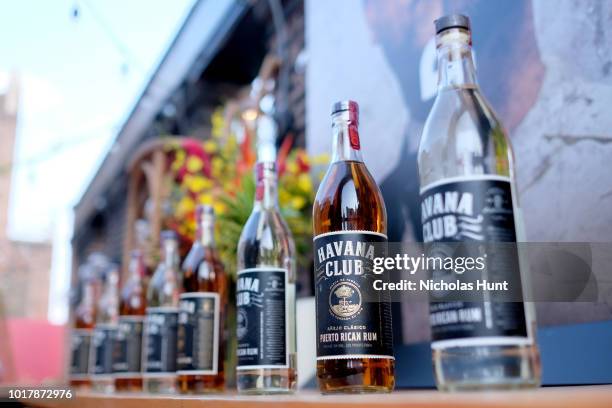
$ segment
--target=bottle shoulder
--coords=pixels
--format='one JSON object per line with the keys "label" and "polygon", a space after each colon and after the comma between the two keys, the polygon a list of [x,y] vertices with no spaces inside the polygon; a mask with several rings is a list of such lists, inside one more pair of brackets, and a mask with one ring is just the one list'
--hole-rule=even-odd
{"label": "bottle shoulder", "polygon": [[295,266],[295,245],[291,232],[279,211],[275,210],[257,210],[253,212],[244,226],[238,245],[237,260],[239,269],[267,266],[274,267],[280,267],[293,270]]}
{"label": "bottle shoulder", "polygon": [[224,266],[218,255],[217,251],[199,244],[193,246],[183,263],[181,270],[182,274],[182,284],[184,292],[217,292],[223,290],[226,284],[227,279]]}
{"label": "bottle shoulder", "polygon": [[321,233],[344,230],[367,230],[375,232],[386,233],[386,210],[384,201],[379,187],[363,162],[338,162],[331,165],[320,185],[316,195],[313,207],[313,224],[315,236]]}
{"label": "bottle shoulder", "polygon": [[239,243],[259,238],[263,235],[271,235],[274,239],[281,240],[293,243],[293,237],[290,229],[284,218],[277,207],[273,209],[263,209],[252,212],[244,226],[240,236]]}
{"label": "bottle shoulder", "polygon": [[513,154],[511,144],[506,132],[497,116],[478,88],[463,88],[461,89],[449,89],[440,91],[433,105],[430,113],[424,125],[418,151],[418,162],[421,187],[444,178],[473,175],[490,174],[513,177]]}

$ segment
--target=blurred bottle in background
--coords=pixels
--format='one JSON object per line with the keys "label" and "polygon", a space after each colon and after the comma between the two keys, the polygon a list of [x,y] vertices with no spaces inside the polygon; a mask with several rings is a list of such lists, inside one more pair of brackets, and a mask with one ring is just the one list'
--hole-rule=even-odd
{"label": "blurred bottle in background", "polygon": [[142,374],[141,369],[143,330],[146,305],[145,279],[146,272],[141,249],[135,249],[131,254],[126,279],[121,291],[120,314],[118,321],[113,368],[115,380],[115,387],[117,391],[142,391]]}
{"label": "blurred bottle in background", "polygon": [[176,363],[178,308],[180,291],[179,282],[179,257],[177,235],[172,231],[163,231],[161,235],[161,260],[150,281],[147,291],[147,305],[145,318],[143,356],[143,384],[146,391],[153,393],[173,393],[176,389]]}
{"label": "blurred bottle in background", "polygon": [[196,212],[197,228],[196,239],[183,264],[183,286],[184,292],[180,297],[180,305],[178,335],[177,368],[179,391],[184,394],[212,392],[221,392],[224,388],[224,362],[225,338],[224,333],[228,284],[227,277],[215,246],[215,218],[213,206],[198,206]]}
{"label": "blurred bottle in background", "polygon": [[93,268],[84,263],[78,270],[78,284],[80,288],[80,299],[74,311],[74,320],[70,343],[71,347],[70,353],[71,357],[69,380],[72,387],[80,387],[87,388],[91,385],[90,372],[93,369],[90,366],[92,354],[92,339],[96,318],[95,280],[96,278]]}
{"label": "blurred bottle in background", "polygon": [[258,162],[255,167],[256,185],[256,196],[252,212],[244,227],[238,244],[237,305],[237,382],[238,392],[246,394],[289,393],[295,390],[297,382],[297,367],[295,320],[295,288],[296,274],[295,247],[291,233],[280,212],[278,199],[274,144],[277,132],[276,124],[270,116],[263,115],[258,118],[257,136],[258,140]]}
{"label": "blurred bottle in background", "polygon": [[[514,176],[514,158],[510,142],[498,118],[480,92],[473,61],[470,22],[468,17],[461,15],[449,15],[436,20],[436,43],[438,58],[438,94],[424,126],[418,154],[422,207],[423,233],[426,246],[443,248],[435,243],[474,242],[481,248],[491,248],[500,253],[500,245],[490,245],[496,242],[515,242],[524,240]],[[535,338],[536,325],[533,304],[529,302],[495,302],[486,291],[482,302],[430,302],[430,320],[432,324],[432,350],[436,383],[439,389],[451,390],[531,387],[540,384],[540,360]],[[488,252],[486,274],[518,283],[525,297],[529,280],[524,267],[519,268],[518,252],[503,254],[503,265]],[[459,316],[460,321],[445,316]],[[479,253],[464,255],[483,256]]]}
{"label": "blurred bottle in background", "polygon": [[93,335],[93,356],[92,361],[94,362],[93,373],[91,377],[93,391],[109,393],[114,391],[113,364],[114,342],[117,329],[119,306],[119,295],[118,291],[119,281],[119,267],[115,264],[109,264],[107,268],[102,272],[103,289],[97,305],[96,322]]}

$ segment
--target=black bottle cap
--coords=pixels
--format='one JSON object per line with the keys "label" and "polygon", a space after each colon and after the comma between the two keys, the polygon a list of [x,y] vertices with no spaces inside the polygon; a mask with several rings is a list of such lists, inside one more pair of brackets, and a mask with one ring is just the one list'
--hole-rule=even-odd
{"label": "black bottle cap", "polygon": [[439,18],[434,21],[436,32],[438,34],[446,30],[453,28],[461,28],[470,31],[470,19],[466,15],[458,14],[451,14]]}

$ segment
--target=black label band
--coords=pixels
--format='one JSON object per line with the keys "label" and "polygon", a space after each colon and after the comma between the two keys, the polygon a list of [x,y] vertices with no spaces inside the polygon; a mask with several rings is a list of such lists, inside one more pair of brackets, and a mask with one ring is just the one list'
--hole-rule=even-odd
{"label": "black label band", "polygon": [[91,351],[93,330],[87,329],[73,329],[71,333],[71,356],[70,377],[73,379],[83,379],[88,377],[90,371]]}
{"label": "black label band", "polygon": [[377,275],[373,271],[373,258],[386,256],[387,248],[387,238],[383,234],[366,231],[340,231],[318,235],[314,239],[315,279],[317,341],[317,359],[378,358],[393,359],[393,346],[390,298],[388,293],[375,291],[373,287],[374,280],[379,279],[388,280],[387,271]]}
{"label": "black label band", "polygon": [[117,326],[108,324],[110,325],[97,325],[94,330],[93,334],[92,343],[93,351],[94,355],[93,359],[94,363],[93,372],[93,376],[105,376],[113,374],[113,362],[114,340],[116,334]]}
{"label": "black label band", "polygon": [[218,374],[219,358],[220,305],[220,297],[218,293],[206,292],[197,292],[193,293],[185,293],[180,296],[178,332],[177,359],[178,374],[207,375],[214,375]]}
{"label": "black label band", "polygon": [[143,371],[148,374],[162,375],[176,372],[177,327],[178,325],[178,308],[168,307],[155,307],[151,308],[147,308],[144,326],[144,337],[145,357],[143,361]]}
{"label": "black label band", "polygon": [[113,370],[116,377],[129,377],[141,374],[142,351],[144,316],[120,316],[115,339],[115,350],[113,364]]}
{"label": "black label band", "polygon": [[287,298],[288,290],[288,270],[277,268],[253,268],[243,270],[238,272],[236,295],[237,299],[237,369],[268,368],[287,368],[289,363],[288,348],[288,309],[289,303]]}
{"label": "black label band", "polygon": [[[421,208],[424,239],[427,253],[431,255],[457,257],[486,257],[485,268],[482,272],[459,274],[449,271],[432,271],[432,279],[437,280],[459,280],[464,283],[487,277],[497,281],[507,280],[514,287],[520,287],[521,283],[518,253],[516,247],[503,247],[486,244],[496,242],[516,242],[515,220],[510,179],[498,176],[485,176],[473,178],[450,179],[425,188],[421,193]],[[526,343],[528,335],[524,306],[523,302],[496,302],[493,294],[484,293],[481,301],[445,301],[443,292],[431,292],[430,297],[430,323],[432,331],[432,347],[444,345],[450,346],[475,345],[496,342],[500,344]],[[473,245],[457,246],[456,242],[483,242],[478,247]]]}

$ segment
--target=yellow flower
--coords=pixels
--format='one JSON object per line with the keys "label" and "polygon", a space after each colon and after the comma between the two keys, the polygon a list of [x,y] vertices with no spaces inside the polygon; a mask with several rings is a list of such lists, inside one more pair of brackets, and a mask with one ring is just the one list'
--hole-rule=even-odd
{"label": "yellow flower", "polygon": [[296,196],[292,198],[291,203],[292,207],[297,210],[300,210],[305,206],[306,202],[305,198],[301,196]]}
{"label": "yellow flower", "polygon": [[211,117],[211,121],[212,129],[211,133],[214,138],[220,138],[223,134],[223,130],[225,122],[224,116],[223,109],[216,109],[213,113]]}
{"label": "yellow flower", "polygon": [[312,186],[312,181],[309,174],[304,173],[299,175],[297,183],[298,187],[304,192],[308,193],[312,191],[313,187]]}
{"label": "yellow flower", "polygon": [[183,165],[185,161],[186,154],[185,151],[181,150],[177,150],[173,161],[171,167],[172,171],[177,172]]}
{"label": "yellow flower", "polygon": [[203,167],[203,162],[199,157],[195,156],[189,156],[186,163],[187,169],[189,172],[194,173],[199,172]]}
{"label": "yellow flower", "polygon": [[184,179],[184,184],[190,191],[194,193],[198,193],[206,189],[210,189],[213,184],[210,179],[202,176],[196,175],[186,175]]}
{"label": "yellow flower", "polygon": [[291,173],[297,173],[299,170],[297,163],[296,163],[292,161],[292,162],[287,163],[287,171]]}
{"label": "yellow flower", "polygon": [[223,174],[222,175],[223,171],[224,163],[222,159],[218,157],[214,157],[212,160],[211,164],[212,166],[212,170],[211,170],[213,178],[221,178]]}
{"label": "yellow flower", "polygon": [[213,205],[215,212],[216,215],[224,214],[226,210],[226,206],[222,203],[218,202],[215,202]]}
{"label": "yellow flower", "polygon": [[218,148],[218,147],[217,143],[211,140],[208,140],[203,143],[203,148],[206,153],[213,154],[217,152]]}
{"label": "yellow flower", "polygon": [[195,203],[188,195],[184,195],[181,199],[178,204],[177,213],[180,214],[187,214],[195,210]]}
{"label": "yellow flower", "polygon": [[209,194],[200,194],[198,198],[198,200],[199,204],[206,205],[212,205],[213,203],[213,197]]}
{"label": "yellow flower", "polygon": [[279,201],[281,205],[285,205],[289,203],[292,197],[291,194],[284,189],[280,189],[279,194]]}

